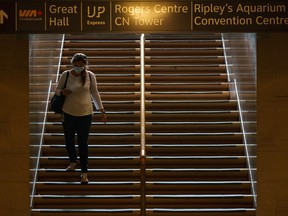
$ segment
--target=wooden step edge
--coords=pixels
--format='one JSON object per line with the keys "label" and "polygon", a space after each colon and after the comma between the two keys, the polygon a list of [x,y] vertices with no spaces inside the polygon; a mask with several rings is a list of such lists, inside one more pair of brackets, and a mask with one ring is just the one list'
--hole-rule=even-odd
{"label": "wooden step edge", "polygon": [[[155,144],[151,143],[153,144],[146,144],[147,147],[155,147],[162,148],[160,147],[169,148],[178,148],[176,147],[183,148],[188,147],[203,148],[201,147],[206,148],[215,147],[219,148],[234,147],[243,147],[246,145],[244,144],[204,144],[206,143],[202,144],[164,144],[166,143],[161,144],[159,143]],[[247,146],[252,147],[252,146],[256,146],[256,144],[247,144]],[[64,145],[63,148],[65,147]],[[37,145],[36,146],[37,148]]]}
{"label": "wooden step edge", "polygon": [[[215,156],[209,156],[211,155],[207,156],[149,156],[145,157],[149,160],[150,159],[170,159],[168,160],[179,159],[245,159],[248,157],[244,156],[223,156],[219,155]],[[138,159],[141,157],[139,156],[89,156],[89,160],[133,160]],[[41,156],[40,159],[55,160],[67,160],[68,158],[68,156]],[[39,158],[37,157],[29,157],[32,159]],[[256,156],[250,156],[250,158],[256,158]]]}
{"label": "wooden step edge", "polygon": [[[113,121],[105,123],[108,125],[138,125],[141,123],[138,121],[125,121],[121,120],[123,121]],[[61,125],[62,127],[62,122],[58,121],[51,121],[44,123],[47,125],[58,125],[56,126]],[[103,123],[102,122],[98,122],[94,121],[93,120],[92,125],[103,125]],[[235,123],[231,121],[224,121],[226,122],[222,122],[225,123]],[[36,124],[40,124],[43,122],[30,122]],[[216,122],[211,122],[211,124],[215,124],[218,122],[214,121]],[[189,122],[188,123],[184,122],[182,123],[184,124],[188,124]],[[201,123],[205,123],[203,122],[198,122]],[[219,123],[220,124],[221,124],[220,120]],[[175,124],[175,123],[176,122],[172,123]],[[106,114],[108,113],[107,111]],[[193,123],[192,121],[191,123]],[[236,123],[238,123],[237,121]]]}
{"label": "wooden step edge", "polygon": [[[89,156],[88,160],[119,160],[117,161],[122,160],[131,160],[140,159],[140,155],[138,156]],[[40,159],[55,160],[67,160],[68,158],[68,156],[41,156]],[[37,157],[29,157],[33,159],[34,158],[39,158]]]}
{"label": "wooden step edge", "polygon": [[[256,183],[256,181],[249,181],[233,180],[229,180],[223,181],[223,180],[199,181],[190,181],[184,180],[186,181],[177,180],[173,180],[161,181],[157,180],[153,181],[149,180],[151,181],[146,181],[147,186],[148,185],[245,185],[249,184]],[[141,183],[138,181],[91,181],[90,180],[89,185],[95,185],[93,186],[101,185],[105,186],[106,185],[137,185]],[[68,185],[81,185],[81,183],[77,181],[78,182],[74,182],[70,181],[68,182],[58,181],[39,181],[35,182],[38,185],[63,185],[61,186]],[[34,184],[34,182],[29,182],[31,183],[29,184]]]}
{"label": "wooden step edge", "polygon": [[107,199],[111,198],[112,199],[131,199],[140,198],[140,195],[132,195],[134,194],[128,195],[129,194],[123,195],[40,195],[36,194],[38,195],[33,195],[33,198],[36,199],[72,199]]}
{"label": "wooden step edge", "polygon": [[[207,148],[212,147],[222,148],[229,147],[242,147],[246,145],[244,144],[164,144],[166,143],[161,144],[159,143],[155,144],[151,143],[153,144],[146,144],[147,147],[156,147],[161,148],[159,147],[170,148],[184,147],[182,148],[189,147],[196,147],[194,148],[201,147]],[[139,144],[110,144],[106,145],[104,144],[99,144],[93,145],[95,144],[89,144],[89,148],[91,149],[96,148],[125,148],[138,147],[141,145]],[[42,148],[57,148],[64,149],[66,148],[65,144],[53,144],[49,145],[47,144],[45,145],[46,144],[42,145]],[[247,146],[252,147],[254,147],[258,145],[256,144],[247,144]],[[38,149],[39,145],[30,145],[30,147],[34,147]],[[78,146],[75,147],[78,148]]]}
{"label": "wooden step edge", "polygon": [[[239,172],[249,172],[249,169],[247,168],[149,168],[145,170],[148,172],[154,173],[156,172],[163,173],[167,173],[184,172],[200,172],[205,173],[209,172],[222,173]],[[254,168],[253,167],[252,171],[256,171],[258,169]]]}
{"label": "wooden step edge", "polygon": [[[188,111],[190,110],[179,111],[175,111],[171,110],[173,111],[146,111],[146,114],[151,115],[156,114],[154,115],[165,114],[229,114],[238,113],[238,111],[234,110],[196,110]],[[111,111],[107,110],[106,113],[111,115],[115,115],[124,114],[122,115],[129,114],[134,114],[139,115],[140,113],[140,111]],[[29,114],[45,114],[45,112],[41,111],[30,111]],[[55,114],[51,111],[47,113],[50,115],[61,116],[56,114]],[[254,113],[251,111],[242,111],[247,113]],[[101,112],[94,111],[94,114],[100,113]]]}
{"label": "wooden step edge", "polygon": [[204,198],[215,199],[226,199],[243,198],[241,199],[249,198],[253,198],[253,195],[251,194],[158,194],[154,195],[146,195],[146,198],[149,199],[200,199]]}
{"label": "wooden step edge", "polygon": [[[122,39],[105,39],[107,40],[101,39],[95,39],[97,38],[89,39],[74,39],[70,38],[67,40],[65,40],[66,47],[67,46],[70,44],[74,44],[72,45],[79,44],[87,43],[96,44],[107,44],[107,45],[112,43],[113,45],[118,44],[126,44],[124,45],[130,44],[134,45],[135,44],[139,44],[140,38],[140,37],[137,39],[130,39],[126,38]],[[70,50],[74,51],[73,48],[65,48],[65,50]],[[114,48],[114,46],[108,49],[120,49],[118,48]],[[102,47],[98,49],[102,49],[100,50],[104,49]]]}
{"label": "wooden step edge", "polygon": [[[113,185],[117,186],[122,185],[138,185],[141,183],[138,181],[139,182],[135,181],[89,181],[89,186],[102,186]],[[77,185],[81,185],[81,183],[79,182],[69,182],[51,181],[42,181],[40,182],[35,182],[38,185],[59,185],[66,186]],[[31,182],[31,184],[34,183],[34,182]]]}
{"label": "wooden step edge", "polygon": [[173,212],[177,213],[182,212],[184,213],[189,212],[191,213],[196,212],[194,213],[201,212],[211,212],[211,213],[215,212],[219,212],[225,214],[223,213],[232,212],[246,212],[246,211],[250,212],[254,212],[257,210],[254,208],[176,208],[150,208],[146,210],[152,212],[162,212],[164,213]]}
{"label": "wooden step edge", "polygon": [[[176,104],[179,103],[179,104],[184,103],[212,103],[210,104],[217,103],[234,103],[238,101],[236,100],[228,100],[230,99],[225,100],[219,99],[220,100],[215,99],[199,100],[194,99],[196,100],[147,100],[146,103],[167,103],[171,104],[172,103]],[[245,100],[246,102],[249,100]]]}
{"label": "wooden step edge", "polygon": [[[164,121],[156,121],[150,122],[152,121],[146,121],[146,124],[149,125],[180,125],[178,126],[185,125],[209,125],[229,125],[240,124],[240,121],[206,121]],[[118,121],[116,124],[118,125]],[[119,122],[120,124],[121,126],[121,122]],[[96,124],[101,124],[99,123],[98,123]],[[136,124],[135,122],[134,124]]]}
{"label": "wooden step edge", "polygon": [[[206,172],[247,172],[250,170],[247,168],[147,168],[146,171],[149,172],[201,172],[205,173]],[[112,173],[117,172],[123,173],[126,172],[140,172],[140,169],[127,169],[111,168],[109,169],[89,169],[89,173],[102,172]],[[52,172],[58,173],[67,172],[65,168],[61,169],[53,168],[55,169],[40,168],[39,170],[38,168],[38,172],[49,172],[54,173]],[[31,172],[35,172],[36,170],[37,169],[30,169]],[[251,169],[253,171],[257,171],[256,167]]]}
{"label": "wooden step edge", "polygon": [[63,213],[61,212],[68,213],[88,213],[127,213],[138,212],[141,210],[139,209],[129,209],[125,208],[121,209],[85,209],[71,209],[73,208],[65,209],[55,209],[51,208],[47,209],[38,209],[32,208],[31,211],[34,212],[39,212],[43,213],[46,212],[53,213],[53,215],[56,213]]}
{"label": "wooden step edge", "polygon": [[[147,156],[147,159],[165,159],[163,160],[167,159],[171,160],[176,159],[194,159],[237,159],[245,159],[248,157],[244,156],[213,156],[208,155],[210,156]],[[256,158],[256,156],[252,156],[249,158]],[[95,159],[97,158],[96,156]]]}
{"label": "wooden step edge", "polygon": [[[138,172],[141,170],[139,169],[126,169],[112,168],[110,169],[89,169],[89,173],[98,172],[113,172],[111,173],[118,172]],[[38,172],[67,172],[66,169],[51,169],[42,168],[38,169]],[[36,169],[30,169],[30,171],[36,171]]]}
{"label": "wooden step edge", "polygon": [[[90,135],[91,136],[103,136],[118,137],[125,136],[123,137],[128,136],[139,136],[139,133],[95,133],[91,132]],[[48,136],[57,137],[57,136],[64,137],[64,133],[44,133],[44,136]]]}
{"label": "wooden step edge", "polygon": [[[109,145],[101,144],[89,144],[89,149],[98,148],[127,148],[138,147],[141,145],[139,144],[107,144]],[[66,149],[66,145],[64,144],[55,144],[47,145],[49,144],[46,144],[42,145],[42,148],[61,148]],[[30,147],[39,147],[39,145],[30,145]],[[78,146],[75,147],[78,148]],[[218,146],[217,144],[216,146]]]}
{"label": "wooden step edge", "polygon": [[[206,132],[201,133],[201,132],[196,133],[182,132],[184,133],[178,132],[171,132],[167,133],[163,132],[164,133],[146,133],[147,138],[148,137],[159,136],[165,136],[169,137],[174,136],[238,136],[244,134],[241,132],[212,132],[204,133]],[[96,135],[98,135],[98,133],[93,134]],[[115,133],[114,135],[116,135]]]}
{"label": "wooden step edge", "polygon": [[156,68],[163,67],[161,68],[177,67],[190,67],[194,68],[198,67],[203,68],[217,68],[221,69],[221,67],[225,68],[227,66],[224,64],[208,64],[210,65],[202,64],[175,64],[171,65],[163,64],[156,64],[158,65],[154,64],[155,65],[149,64],[151,65],[147,64],[146,63],[145,67]]}
{"label": "wooden step edge", "polygon": [[211,181],[178,181],[174,180],[176,181],[147,181],[146,184],[155,185],[243,185],[248,184],[255,183],[257,182],[245,181],[224,181],[220,180],[216,181],[215,180]]}
{"label": "wooden step edge", "polygon": [[[209,94],[226,94],[230,92],[228,91],[216,91],[210,90],[204,91],[199,90],[195,91],[145,91],[146,94],[156,95],[160,95],[164,94],[162,95],[176,94],[174,95],[187,94],[189,95],[194,94],[204,95]],[[101,94],[103,94],[102,92]],[[109,94],[111,94],[110,92]]]}
{"label": "wooden step edge", "polygon": [[[256,208],[147,208],[146,211],[148,215],[152,213],[152,214],[159,213],[165,215],[169,214],[169,216],[172,215],[189,214],[201,213],[201,214],[205,213],[209,213],[211,214],[216,213],[217,215],[224,215],[228,213],[242,213],[249,212],[251,213],[256,212]],[[50,213],[51,215],[55,215],[55,213],[61,214],[66,213],[72,216],[78,216],[80,212],[81,214],[88,215],[90,213],[93,215],[99,213],[103,213],[103,214],[107,213],[107,216],[112,214],[114,215],[119,214],[123,216],[123,214],[128,215],[135,213],[136,215],[140,214],[140,209],[128,209],[126,208],[120,209],[70,209],[72,208],[66,209],[55,209],[51,208],[47,209],[38,209],[32,208],[31,211],[33,213]]]}

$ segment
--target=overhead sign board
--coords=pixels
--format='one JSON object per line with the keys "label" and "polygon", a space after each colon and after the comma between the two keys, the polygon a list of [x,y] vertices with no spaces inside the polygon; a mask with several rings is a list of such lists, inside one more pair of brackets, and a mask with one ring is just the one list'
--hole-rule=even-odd
{"label": "overhead sign board", "polygon": [[0,33],[26,33],[66,33],[89,32],[180,32],[205,31],[228,32],[288,31],[288,1],[284,0],[272,0],[268,1],[258,0],[249,1],[237,0],[194,0],[164,1],[146,1],[86,0],[68,0],[27,1],[18,0],[18,1],[0,2]]}

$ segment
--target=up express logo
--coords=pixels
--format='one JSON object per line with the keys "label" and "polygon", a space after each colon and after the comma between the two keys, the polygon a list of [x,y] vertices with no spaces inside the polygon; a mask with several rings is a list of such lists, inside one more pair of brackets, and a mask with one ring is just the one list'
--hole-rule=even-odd
{"label": "up express logo", "polygon": [[90,18],[101,18],[101,16],[105,11],[106,10],[105,6],[88,6],[87,9],[87,17]]}
{"label": "up express logo", "polygon": [[90,4],[87,4],[85,8],[86,8],[86,23],[85,23],[87,27],[89,26],[93,28],[98,27],[102,28],[106,29],[105,28],[109,29],[109,16],[110,6],[105,2],[101,2],[101,4],[94,5]]}

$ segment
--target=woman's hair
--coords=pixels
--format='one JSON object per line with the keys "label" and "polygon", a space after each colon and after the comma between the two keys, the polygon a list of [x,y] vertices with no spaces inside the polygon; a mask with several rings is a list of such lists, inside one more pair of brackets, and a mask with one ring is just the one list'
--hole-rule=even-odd
{"label": "woman's hair", "polygon": [[77,53],[72,57],[71,62],[72,64],[77,61],[81,61],[85,64],[85,68],[81,73],[81,77],[82,85],[84,86],[86,82],[86,71],[88,62],[87,57],[85,54],[81,53]]}
{"label": "woman's hair", "polygon": [[81,53],[77,53],[72,57],[71,62],[72,63],[74,63],[76,61],[83,61],[84,64],[87,64],[88,63],[87,58],[87,56],[85,54]]}

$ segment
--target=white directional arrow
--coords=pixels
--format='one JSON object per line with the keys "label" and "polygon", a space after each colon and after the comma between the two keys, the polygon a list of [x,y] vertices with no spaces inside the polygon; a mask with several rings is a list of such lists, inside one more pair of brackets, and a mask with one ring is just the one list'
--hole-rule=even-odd
{"label": "white directional arrow", "polygon": [[3,24],[4,22],[4,18],[8,19],[8,15],[2,10],[0,10],[0,24]]}

